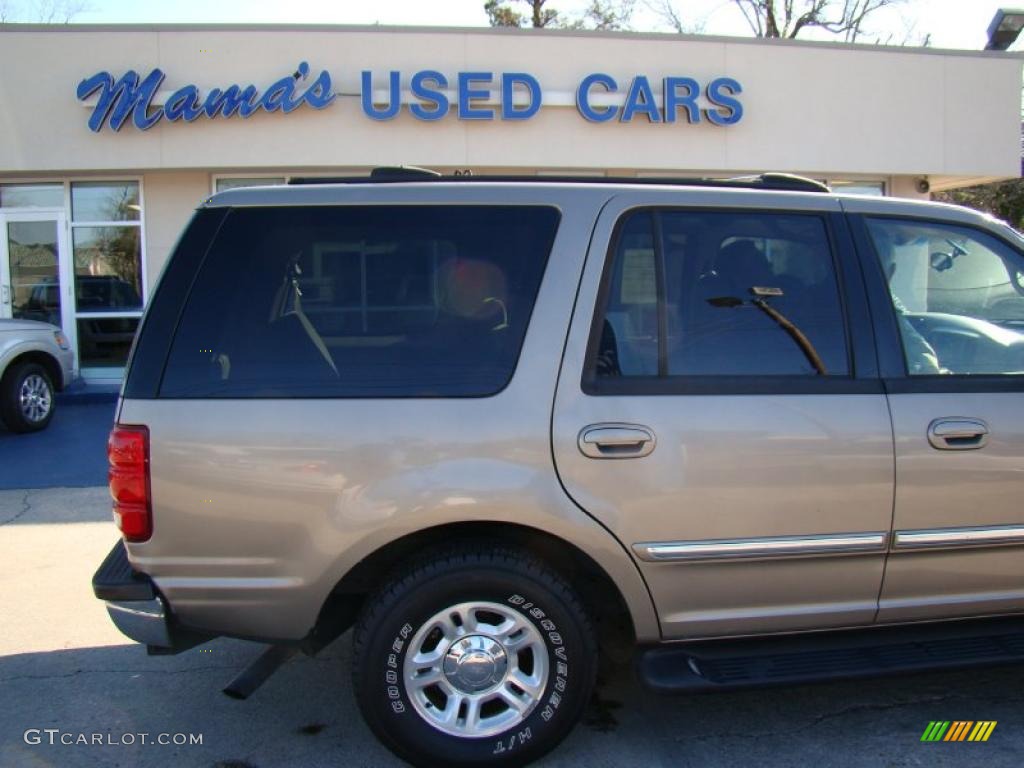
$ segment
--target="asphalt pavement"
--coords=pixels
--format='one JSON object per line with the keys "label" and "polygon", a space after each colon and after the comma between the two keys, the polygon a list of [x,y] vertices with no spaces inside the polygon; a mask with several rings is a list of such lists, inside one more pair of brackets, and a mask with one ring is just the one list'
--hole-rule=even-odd
{"label": "asphalt pavement", "polygon": [[88,400],[58,400],[51,422],[46,429],[36,433],[16,434],[9,431],[0,423],[0,490],[30,488],[87,487],[105,484],[107,471],[106,442],[113,420],[115,405],[113,397],[102,401]]}
{"label": "asphalt pavement", "polygon": [[[295,657],[247,701],[230,700],[220,690],[262,647],[253,643],[221,639],[174,657],[151,657],[118,633],[89,589],[92,573],[116,539],[105,488],[94,488],[0,491],[0,765],[6,768],[122,766],[128,767],[265,768],[399,765],[373,738],[359,716],[349,686],[351,636],[345,634],[316,658]],[[1024,763],[1024,667],[1009,667],[734,693],[665,698],[646,693],[626,667],[603,679],[584,720],[567,741],[538,765],[547,768],[649,766],[814,766],[820,768],[855,766],[984,766],[1018,768]],[[923,743],[919,740],[930,720],[998,720],[988,743]]]}

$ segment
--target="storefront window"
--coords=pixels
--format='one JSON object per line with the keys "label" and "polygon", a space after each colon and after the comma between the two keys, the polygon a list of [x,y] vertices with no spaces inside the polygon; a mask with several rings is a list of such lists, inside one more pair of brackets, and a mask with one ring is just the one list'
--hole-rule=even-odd
{"label": "storefront window", "polygon": [[71,182],[72,242],[79,364],[84,368],[110,367],[119,368],[125,364],[135,330],[139,323],[145,290],[142,267],[141,196],[138,181],[114,181]]}
{"label": "storefront window", "polygon": [[854,181],[832,180],[829,183],[835,192],[844,194],[870,196],[884,196],[885,192],[884,187],[884,183],[880,181]]}
{"label": "storefront window", "polygon": [[247,187],[259,186],[282,185],[286,183],[286,178],[282,177],[239,177],[237,178],[217,178],[215,181],[215,188],[216,192],[221,192],[233,189]]}
{"label": "storefront window", "polygon": [[125,365],[135,332],[140,321],[140,317],[105,317],[80,314],[77,320],[77,331],[80,366],[87,367],[121,367]]}
{"label": "storefront window", "polygon": [[0,207],[7,208],[64,208],[64,186],[60,183],[40,184],[34,183],[20,183],[16,184],[0,184]]}
{"label": "storefront window", "polygon": [[139,186],[137,182],[74,182],[71,189],[72,217],[73,222],[95,222],[138,221],[141,216],[141,208],[139,196]]}
{"label": "storefront window", "polygon": [[142,288],[140,234],[138,227],[104,227],[80,226],[73,229],[74,266],[77,308],[79,312],[108,312],[129,309],[133,310],[142,308]]}

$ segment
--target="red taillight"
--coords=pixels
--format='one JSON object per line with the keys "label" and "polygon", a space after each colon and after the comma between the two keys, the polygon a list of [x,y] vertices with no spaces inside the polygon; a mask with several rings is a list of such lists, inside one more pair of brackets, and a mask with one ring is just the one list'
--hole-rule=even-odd
{"label": "red taillight", "polygon": [[110,493],[113,500],[113,512],[114,518],[126,541],[140,542],[149,539],[152,533],[152,518],[150,498],[149,457],[149,435],[147,427],[115,425],[110,434],[108,442],[108,460],[110,465],[108,476]]}

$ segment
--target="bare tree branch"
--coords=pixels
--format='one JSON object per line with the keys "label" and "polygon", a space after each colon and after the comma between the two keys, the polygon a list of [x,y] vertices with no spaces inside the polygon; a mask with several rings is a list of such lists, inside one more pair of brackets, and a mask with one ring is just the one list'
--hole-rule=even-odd
{"label": "bare tree branch", "polygon": [[[530,26],[536,28],[550,27],[568,29],[616,30],[627,29],[633,12],[636,0],[592,0],[583,12],[575,17],[564,16],[557,10],[545,6],[548,0],[486,0],[483,6],[492,27],[519,27]],[[523,6],[523,11],[516,10]]]}
{"label": "bare tree branch", "polygon": [[865,22],[868,17],[884,8],[902,4],[907,0],[780,0],[732,0],[741,12],[756,36],[771,38],[795,38],[807,29],[816,28],[843,38],[846,42],[854,42],[865,33]]}

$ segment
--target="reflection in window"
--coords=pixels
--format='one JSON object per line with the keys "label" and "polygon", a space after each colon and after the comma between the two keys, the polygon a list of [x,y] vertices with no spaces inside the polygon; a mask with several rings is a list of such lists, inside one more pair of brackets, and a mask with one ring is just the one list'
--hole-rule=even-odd
{"label": "reflection in window", "polygon": [[64,208],[64,188],[62,183],[47,184],[21,183],[23,184],[0,184],[0,207],[9,208]]}
{"label": "reflection in window", "polygon": [[134,336],[140,320],[138,317],[78,317],[77,325],[80,366],[120,367],[125,365]]}
{"label": "reflection in window", "polygon": [[139,186],[137,182],[105,182],[72,182],[71,189],[72,217],[75,222],[139,221],[141,217],[141,208],[139,194]]}
{"label": "reflection in window", "polygon": [[60,289],[58,276],[56,223],[52,220],[37,222],[10,222],[6,231],[10,272],[13,318],[46,322],[57,325],[61,323]]}
{"label": "reflection in window", "polygon": [[868,219],[868,225],[892,299],[902,339],[908,372],[913,375],[1024,373],[1024,257],[990,235],[969,228],[894,219]]}
{"label": "reflection in window", "polygon": [[76,226],[73,231],[76,300],[78,312],[104,312],[139,309],[142,305],[142,289],[140,231],[138,227],[96,227]]}

